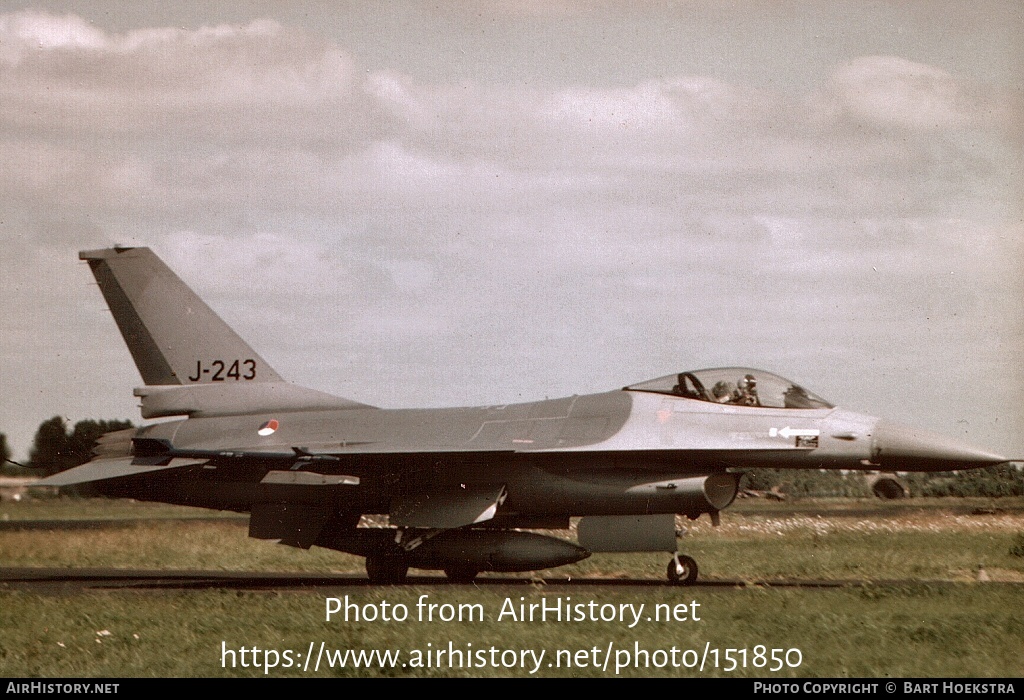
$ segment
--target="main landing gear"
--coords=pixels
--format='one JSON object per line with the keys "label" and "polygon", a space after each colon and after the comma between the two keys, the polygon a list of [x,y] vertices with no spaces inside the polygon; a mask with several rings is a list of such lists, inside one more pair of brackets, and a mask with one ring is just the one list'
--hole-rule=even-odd
{"label": "main landing gear", "polygon": [[692,557],[676,553],[668,563],[667,572],[667,577],[670,582],[682,585],[689,585],[695,582],[698,576],[698,567],[696,562]]}
{"label": "main landing gear", "polygon": [[399,585],[405,583],[409,567],[408,563],[402,558],[385,556],[368,556],[365,563],[367,575],[371,583],[385,585]]}

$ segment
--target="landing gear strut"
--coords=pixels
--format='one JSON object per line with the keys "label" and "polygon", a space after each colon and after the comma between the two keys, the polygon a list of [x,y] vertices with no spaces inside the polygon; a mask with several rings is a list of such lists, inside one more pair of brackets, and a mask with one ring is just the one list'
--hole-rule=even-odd
{"label": "landing gear strut", "polygon": [[695,582],[698,576],[698,567],[696,561],[691,557],[676,553],[673,558],[669,561],[667,569],[667,577],[670,582],[682,585],[689,585]]}

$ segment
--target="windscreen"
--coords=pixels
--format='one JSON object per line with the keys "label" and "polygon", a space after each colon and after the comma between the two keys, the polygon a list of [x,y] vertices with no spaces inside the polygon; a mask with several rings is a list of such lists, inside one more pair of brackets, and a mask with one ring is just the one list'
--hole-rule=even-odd
{"label": "windscreen", "polygon": [[742,406],[801,409],[834,408],[831,404],[800,386],[779,376],[761,370],[746,368],[717,368],[683,372],[628,386],[627,390],[661,393],[715,403]]}

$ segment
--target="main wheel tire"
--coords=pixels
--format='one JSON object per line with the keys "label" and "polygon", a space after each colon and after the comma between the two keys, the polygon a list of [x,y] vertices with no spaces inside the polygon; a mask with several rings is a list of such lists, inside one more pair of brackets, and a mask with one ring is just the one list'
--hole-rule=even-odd
{"label": "main wheel tire", "polygon": [[677,561],[675,557],[669,561],[667,569],[667,577],[669,581],[681,585],[689,585],[695,582],[698,576],[698,567],[696,561],[691,557],[684,555],[678,555],[678,564],[681,565],[682,571],[677,568]]}
{"label": "main wheel tire", "polygon": [[368,578],[372,583],[384,585],[396,585],[405,583],[409,566],[403,560],[391,557],[366,557],[366,570]]}
{"label": "main wheel tire", "polygon": [[480,571],[470,566],[454,566],[443,569],[448,581],[455,584],[468,584],[472,582]]}

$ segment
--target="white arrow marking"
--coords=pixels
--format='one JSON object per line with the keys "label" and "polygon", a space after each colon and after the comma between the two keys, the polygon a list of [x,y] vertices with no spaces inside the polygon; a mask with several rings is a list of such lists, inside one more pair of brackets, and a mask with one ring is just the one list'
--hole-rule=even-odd
{"label": "white arrow marking", "polygon": [[770,437],[775,437],[780,436],[787,439],[790,437],[799,436],[820,436],[820,430],[816,429],[802,429],[798,428],[794,429],[787,426],[783,429],[771,428],[769,432]]}

